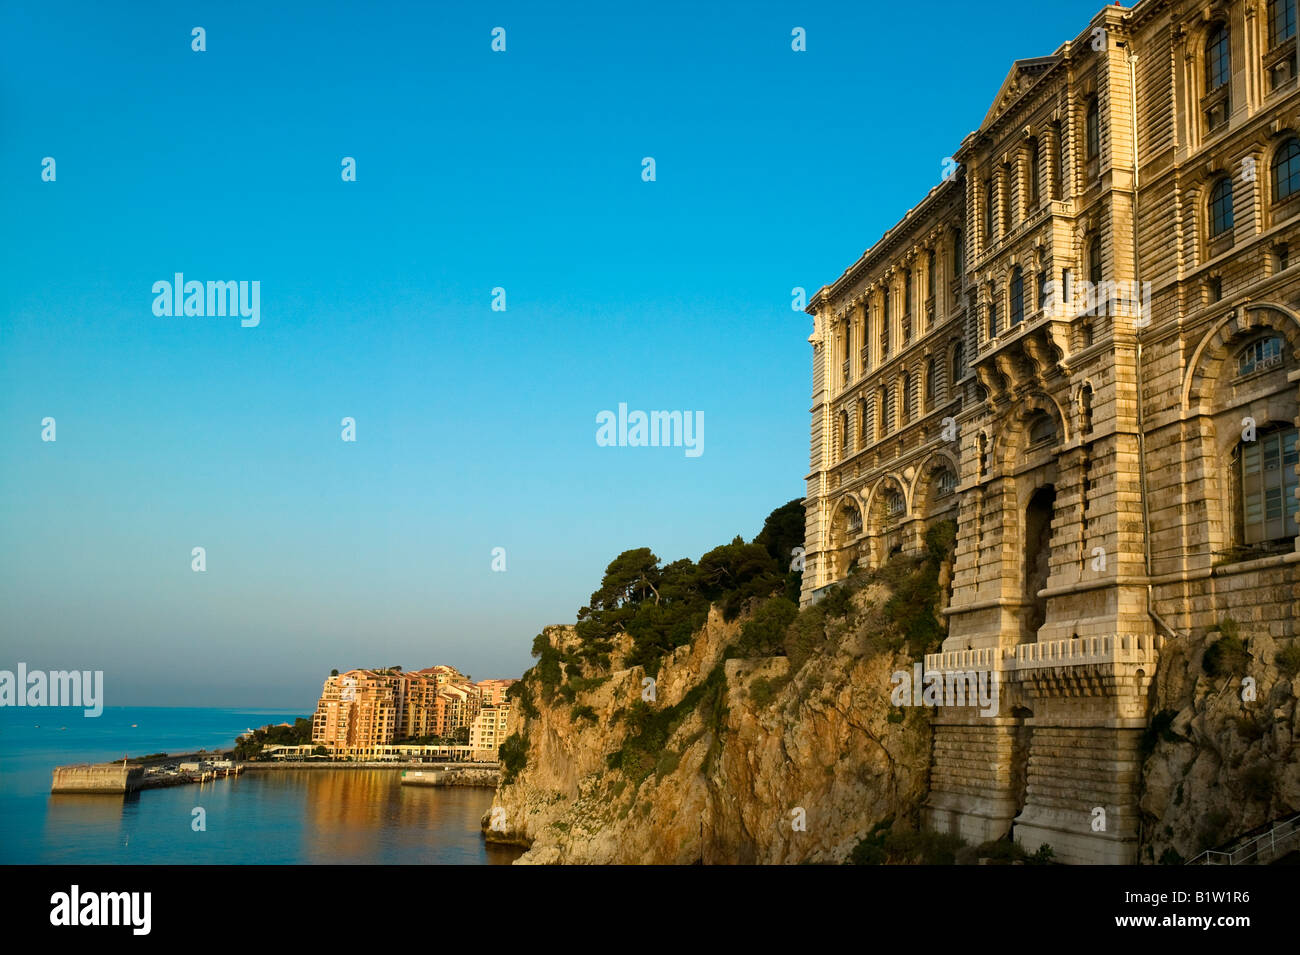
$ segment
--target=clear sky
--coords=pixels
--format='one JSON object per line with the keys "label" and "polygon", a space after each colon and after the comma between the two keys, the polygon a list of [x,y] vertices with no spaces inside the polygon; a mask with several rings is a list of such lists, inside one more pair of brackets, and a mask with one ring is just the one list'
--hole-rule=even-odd
{"label": "clear sky", "polygon": [[[835,278],[939,180],[942,162],[979,123],[1015,58],[1046,55],[1083,29],[1099,3],[1064,0],[1006,8],[964,3],[725,4],[425,3],[52,3],[12,0],[0,7],[0,668],[103,669],[107,705],[252,705],[309,709],[331,667],[453,664],[479,678],[520,675],[542,625],[571,622],[615,554],[642,545],[670,561],[758,531],[768,511],[803,494],[808,462],[811,319],[791,309],[791,288],[814,290]],[[244,328],[236,317],[155,316],[153,284],[179,271],[189,280],[259,281],[260,324]],[[596,415],[623,402],[632,409],[702,412],[704,449],[597,446]],[[791,51],[792,28],[806,29],[807,52]],[[206,548],[206,572],[192,571],[193,547]],[[193,27],[206,29],[206,52],[191,50]],[[356,419],[356,442],[341,440],[343,417]],[[492,571],[492,548],[505,547],[506,572]],[[43,418],[55,418],[57,441],[41,441]],[[356,182],[341,179],[343,157],[356,159]],[[496,26],[506,28],[506,52],[491,51]],[[642,158],[655,158],[655,182],[642,181]],[[493,288],[506,289],[505,312],[491,309]],[[42,181],[43,158],[55,159],[55,181]]]}

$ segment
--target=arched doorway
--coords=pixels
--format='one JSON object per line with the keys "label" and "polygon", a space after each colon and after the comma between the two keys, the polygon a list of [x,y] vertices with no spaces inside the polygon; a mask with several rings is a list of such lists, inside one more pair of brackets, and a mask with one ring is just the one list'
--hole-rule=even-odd
{"label": "arched doorway", "polygon": [[1039,598],[1038,593],[1046,587],[1050,570],[1051,536],[1055,497],[1055,486],[1049,484],[1035,489],[1026,508],[1024,528],[1024,574],[1025,586],[1022,642],[1036,642],[1038,630],[1045,623],[1047,608],[1046,598]]}

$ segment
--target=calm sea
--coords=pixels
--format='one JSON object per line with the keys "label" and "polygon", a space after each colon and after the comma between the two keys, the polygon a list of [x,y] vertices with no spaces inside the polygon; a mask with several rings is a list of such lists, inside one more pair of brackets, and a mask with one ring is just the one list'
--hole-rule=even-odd
{"label": "calm sea", "polygon": [[[84,718],[80,710],[0,707],[0,864],[330,864],[334,863],[453,864],[509,863],[518,851],[485,847],[478,824],[491,802],[491,790],[475,788],[436,789],[400,787],[400,770],[313,770],[252,773],[204,784],[145,791],[128,797],[49,794],[55,765],[104,761],[157,752],[177,753],[229,747],[244,729],[293,720],[304,713],[257,710],[193,708],[105,708],[99,718]],[[192,831],[195,806],[206,810],[206,832]]]}

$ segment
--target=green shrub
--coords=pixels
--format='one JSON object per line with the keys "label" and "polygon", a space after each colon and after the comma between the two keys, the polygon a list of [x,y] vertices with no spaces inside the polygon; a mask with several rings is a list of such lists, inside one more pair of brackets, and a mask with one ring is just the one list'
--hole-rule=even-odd
{"label": "green shrub", "polygon": [[588,705],[579,705],[573,707],[570,714],[571,720],[575,723],[581,720],[588,720],[594,724],[597,722],[597,715],[594,709]]}
{"label": "green shrub", "polygon": [[527,762],[527,741],[521,734],[516,733],[511,735],[500,745],[498,755],[503,769],[502,782],[509,785],[525,767]]}
{"label": "green shrub", "polygon": [[784,639],[786,631],[799,612],[797,605],[785,597],[781,596],[766,600],[756,608],[753,614],[742,626],[739,640],[725,652],[727,657],[753,658],[784,654]]}
{"label": "green shrub", "polygon": [[1237,626],[1231,618],[1225,618],[1218,629],[1223,635],[1207,648],[1203,656],[1202,665],[1205,672],[1212,677],[1220,677],[1230,675],[1241,675],[1245,673],[1249,660],[1249,655],[1245,646],[1238,634]]}
{"label": "green shrub", "polygon": [[770,705],[789,681],[789,677],[781,677],[771,680],[764,677],[758,677],[751,684],[749,690],[749,697],[754,704],[759,707],[766,707]]}
{"label": "green shrub", "polygon": [[1292,680],[1300,671],[1300,641],[1293,640],[1291,644],[1276,654],[1275,664],[1285,677]]}

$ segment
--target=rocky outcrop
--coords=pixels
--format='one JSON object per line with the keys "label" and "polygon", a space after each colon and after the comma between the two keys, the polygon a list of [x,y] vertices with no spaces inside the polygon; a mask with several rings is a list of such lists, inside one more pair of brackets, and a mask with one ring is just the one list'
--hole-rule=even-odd
{"label": "rocky outcrop", "polygon": [[1222,636],[1216,631],[1197,641],[1181,640],[1168,642],[1161,655],[1152,709],[1154,716],[1147,742],[1150,753],[1144,765],[1140,806],[1144,816],[1142,862],[1186,860],[1260,826],[1300,810],[1300,710],[1297,706],[1296,677],[1281,657],[1295,640],[1256,632],[1245,639],[1247,653],[1217,668],[1220,676],[1206,674],[1203,657]]}
{"label": "rocky outcrop", "polygon": [[[582,680],[572,702],[557,694],[544,701],[536,674],[526,682],[532,707],[513,706],[508,730],[525,740],[526,763],[510,781],[502,783],[482,824],[488,840],[529,846],[520,863],[767,863],[840,862],[875,824],[891,818],[915,823],[926,790],[930,733],[924,710],[890,708],[891,674],[911,667],[911,658],[872,608],[888,593],[872,587],[854,598],[868,619],[851,624],[835,620],[819,633],[824,639],[795,669],[786,656],[726,660],[740,633],[739,623],[726,623],[715,610],[691,642],[665,657],[650,687],[644,668],[623,666],[631,643],[616,645],[608,677]],[[637,741],[632,713],[671,718],[663,747],[610,763],[610,757]],[[578,642],[573,627],[551,627],[543,635],[559,652],[568,653]]]}

